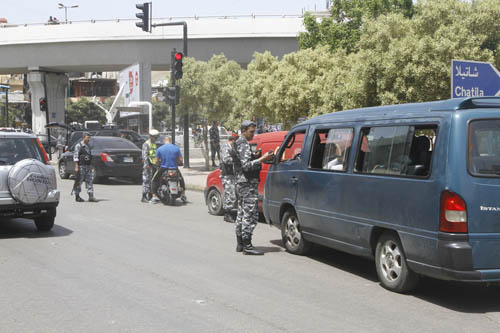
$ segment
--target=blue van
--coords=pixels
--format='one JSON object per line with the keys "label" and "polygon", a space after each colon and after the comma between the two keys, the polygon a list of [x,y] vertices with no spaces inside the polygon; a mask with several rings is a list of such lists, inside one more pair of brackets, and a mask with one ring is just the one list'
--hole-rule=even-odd
{"label": "blue van", "polygon": [[266,179],[263,211],[267,222],[279,228],[287,251],[296,254],[306,254],[314,243],[350,253],[375,259],[377,273],[383,287],[396,292],[408,292],[416,286],[421,274],[441,279],[476,282],[500,281],[500,97],[484,97],[411,104],[385,106],[337,112],[313,118],[294,127],[288,134],[275,157]]}

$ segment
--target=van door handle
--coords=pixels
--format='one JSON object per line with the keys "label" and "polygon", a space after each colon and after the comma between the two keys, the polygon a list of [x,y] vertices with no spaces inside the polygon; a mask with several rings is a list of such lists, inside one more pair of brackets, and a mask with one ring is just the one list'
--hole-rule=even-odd
{"label": "van door handle", "polygon": [[294,176],[290,178],[290,182],[293,184],[296,184],[298,182],[298,178]]}

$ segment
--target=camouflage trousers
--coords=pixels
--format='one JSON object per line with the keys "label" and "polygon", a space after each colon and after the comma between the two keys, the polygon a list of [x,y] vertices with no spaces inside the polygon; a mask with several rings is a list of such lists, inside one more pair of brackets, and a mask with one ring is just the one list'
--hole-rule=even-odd
{"label": "camouflage trousers", "polygon": [[152,193],[152,178],[156,170],[152,167],[146,168],[144,165],[142,173],[142,193],[151,195]]}
{"label": "camouflage trousers", "polygon": [[236,189],[238,200],[238,212],[236,222],[236,235],[245,238],[251,237],[259,219],[258,208],[258,184],[250,183],[240,183],[236,185]]}
{"label": "camouflage trousers", "polygon": [[231,212],[231,211],[235,210],[236,205],[237,201],[236,192],[236,188],[235,177],[231,175],[227,176],[223,176],[221,177],[224,190],[223,207],[224,211],[227,213]]}
{"label": "camouflage trousers", "polygon": [[88,195],[93,194],[94,191],[93,186],[93,180],[92,167],[89,165],[79,165],[79,176],[74,189],[74,193],[78,196],[81,192],[81,186],[83,182],[85,182],[86,188]]}

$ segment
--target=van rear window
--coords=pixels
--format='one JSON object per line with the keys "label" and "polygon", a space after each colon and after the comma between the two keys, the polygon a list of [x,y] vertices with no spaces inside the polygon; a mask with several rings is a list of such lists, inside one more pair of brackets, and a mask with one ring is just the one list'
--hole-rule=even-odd
{"label": "van rear window", "polygon": [[500,119],[493,120],[490,119],[484,120],[471,121],[469,128],[468,164],[469,172],[474,175],[492,177],[500,177]]}
{"label": "van rear window", "polygon": [[400,176],[428,177],[430,174],[431,163],[437,132],[437,125],[431,125],[411,126],[395,126],[362,128],[361,133],[359,147],[355,167],[355,172],[373,174]]}

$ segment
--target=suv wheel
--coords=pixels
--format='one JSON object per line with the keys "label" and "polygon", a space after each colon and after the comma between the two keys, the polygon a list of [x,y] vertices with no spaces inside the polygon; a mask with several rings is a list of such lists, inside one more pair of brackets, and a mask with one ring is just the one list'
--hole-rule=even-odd
{"label": "suv wheel", "polygon": [[68,179],[69,177],[69,173],[66,172],[66,166],[64,161],[63,161],[59,163],[59,175],[61,179]]}
{"label": "suv wheel", "polygon": [[34,219],[34,221],[38,231],[42,232],[51,230],[54,224],[55,220],[55,208],[53,211],[41,216]]}
{"label": "suv wheel", "polygon": [[308,253],[312,247],[311,243],[304,239],[298,217],[294,210],[288,210],[283,216],[281,223],[281,227],[282,239],[286,249],[288,252],[299,255],[304,255]]}
{"label": "suv wheel", "polygon": [[402,245],[397,234],[390,232],[385,232],[378,240],[375,254],[376,272],[383,287],[394,292],[403,293],[409,292],[415,288],[419,280],[419,275],[412,271],[408,266]]}

